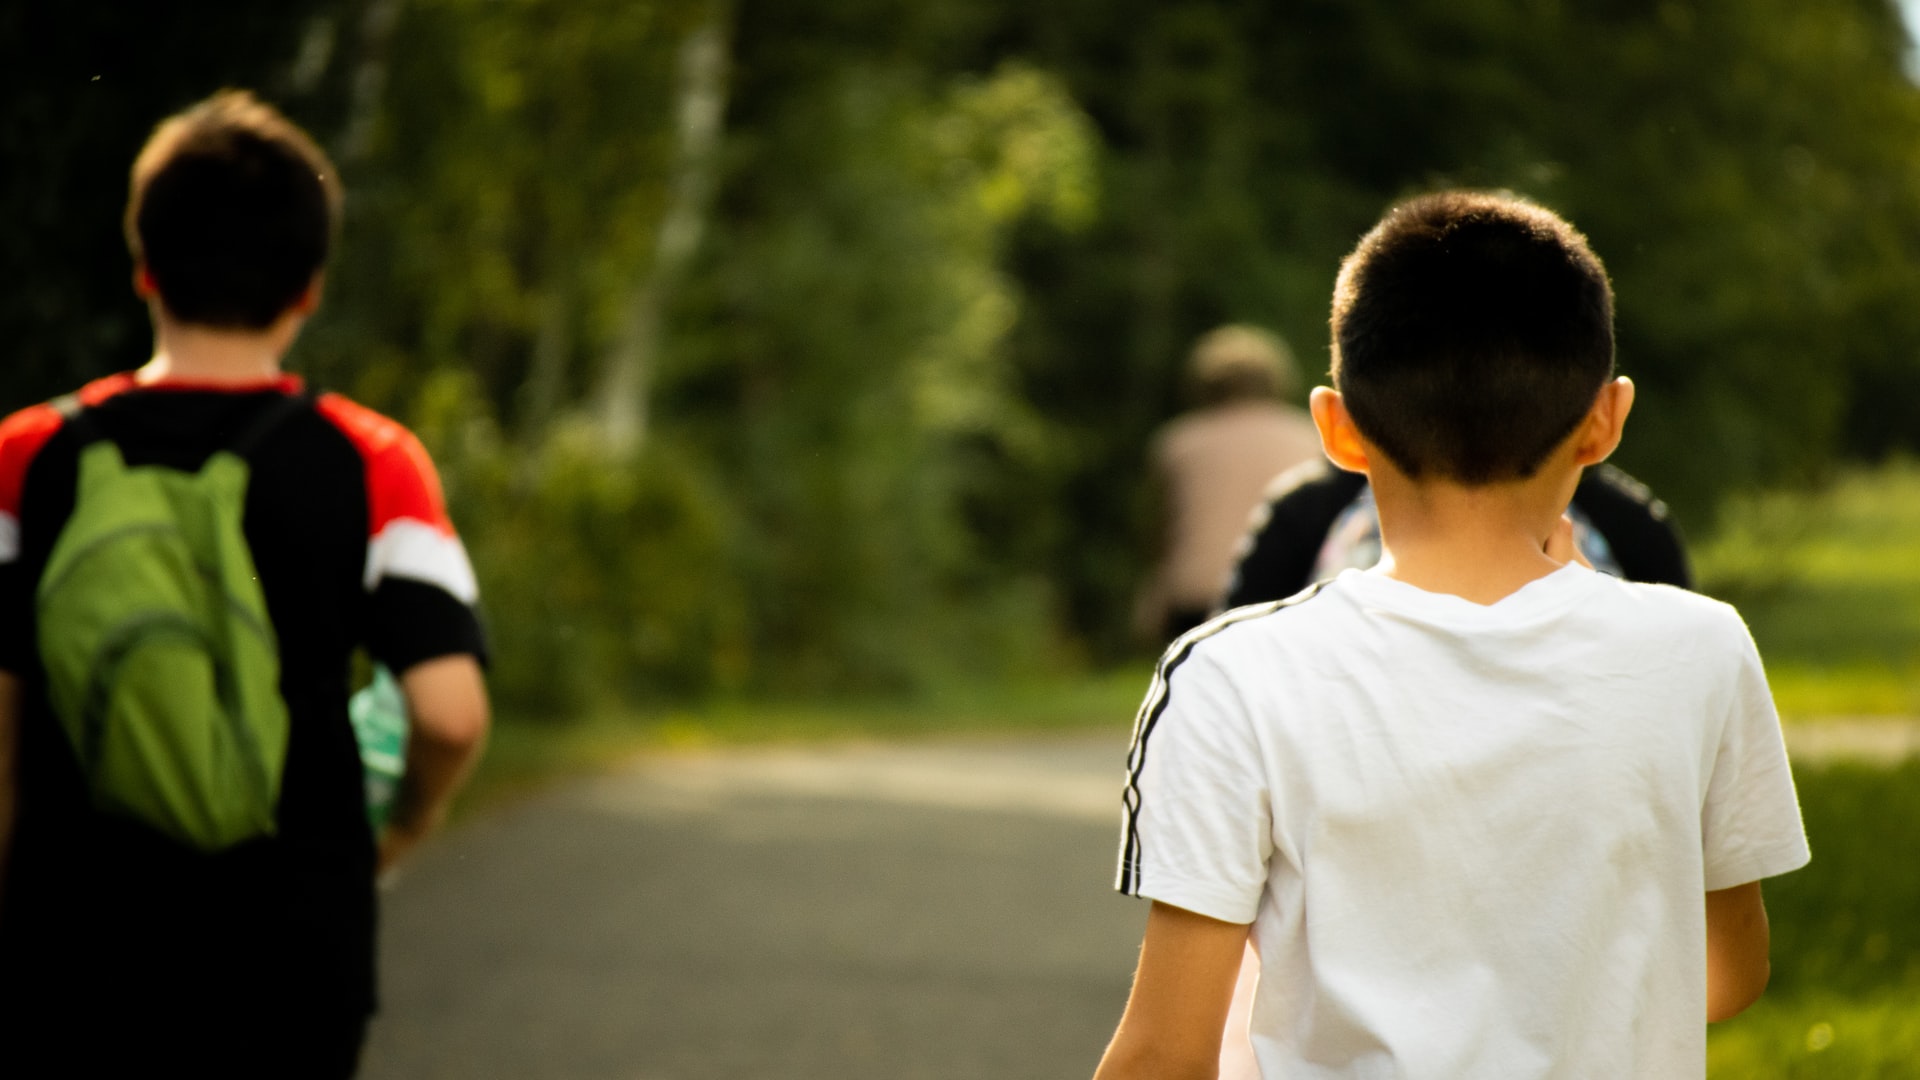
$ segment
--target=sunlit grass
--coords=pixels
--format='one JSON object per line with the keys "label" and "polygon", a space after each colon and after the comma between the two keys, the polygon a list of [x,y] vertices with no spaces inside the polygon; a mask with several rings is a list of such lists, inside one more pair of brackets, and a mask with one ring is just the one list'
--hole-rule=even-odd
{"label": "sunlit grass", "polygon": [[1776,492],[1736,499],[1726,508],[1718,533],[1694,551],[1702,589],[1735,603],[1750,625],[1764,657],[1782,714],[1792,718],[1844,715],[1920,715],[1920,464],[1897,460],[1880,467],[1850,471],[1820,490]]}
{"label": "sunlit grass", "polygon": [[[1813,722],[1836,717],[1904,717],[1920,715],[1920,669],[1864,662],[1828,665],[1808,664],[1768,659],[1767,671],[1777,708],[1789,722]],[[1771,655],[1763,645],[1763,654]]]}
{"label": "sunlit grass", "polygon": [[1913,988],[1877,992],[1850,998],[1829,994],[1760,1003],[1744,1015],[1714,1031],[1710,1039],[1708,1076],[1714,1080],[1908,1080],[1920,1074],[1920,1018]]}
{"label": "sunlit grass", "polygon": [[1710,1030],[1710,1076],[1715,1080],[1756,1080],[1920,1076],[1920,858],[1920,761],[1893,768],[1845,765],[1797,770],[1797,780],[1814,860],[1807,868],[1768,882],[1765,887],[1773,935],[1773,981],[1765,998],[1746,1014]]}

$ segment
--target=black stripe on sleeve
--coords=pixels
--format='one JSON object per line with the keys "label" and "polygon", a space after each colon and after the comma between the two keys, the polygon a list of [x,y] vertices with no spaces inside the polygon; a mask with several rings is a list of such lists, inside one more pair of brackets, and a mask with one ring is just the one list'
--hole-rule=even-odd
{"label": "black stripe on sleeve", "polygon": [[370,655],[397,675],[422,661],[455,654],[472,654],[484,665],[488,658],[486,638],[477,611],[437,586],[404,578],[386,577],[369,597],[364,642]]}
{"label": "black stripe on sleeve", "polygon": [[1344,510],[1367,489],[1367,480],[1363,475],[1345,472],[1322,460],[1295,468],[1279,477],[1269,489],[1265,504],[1256,512],[1244,537],[1222,606],[1228,609],[1274,601],[1291,596],[1312,583],[1313,572],[1328,533]]}
{"label": "black stripe on sleeve", "polygon": [[1138,896],[1142,856],[1138,825],[1141,798],[1140,781],[1146,760],[1148,740],[1170,701],[1170,683],[1175,670],[1188,659],[1197,644],[1233,625],[1266,616],[1309,600],[1321,591],[1325,583],[1317,583],[1286,599],[1234,609],[1214,618],[1177,639],[1160,661],[1146,697],[1136,718],[1129,751],[1127,779],[1122,800],[1126,815],[1116,889],[1124,895]]}

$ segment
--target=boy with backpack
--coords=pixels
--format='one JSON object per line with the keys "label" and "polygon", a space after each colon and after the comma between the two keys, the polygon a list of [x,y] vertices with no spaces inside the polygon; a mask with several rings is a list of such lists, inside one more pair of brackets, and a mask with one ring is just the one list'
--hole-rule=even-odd
{"label": "boy with backpack", "polygon": [[[375,878],[434,828],[480,752],[488,722],[475,582],[426,453],[405,428],[336,394],[314,394],[279,364],[318,301],[341,198],[333,166],[302,130],[244,92],[225,91],[160,124],[135,163],[125,222],[138,293],[149,305],[156,333],[151,362],[0,422],[0,1074],[350,1077],[374,1006]],[[359,646],[396,674],[411,717],[406,776],[383,831],[373,833],[348,703],[351,656]]]}
{"label": "boy with backpack", "polygon": [[1454,192],[1416,199],[1392,209],[1343,263],[1333,299],[1334,389],[1316,389],[1311,407],[1330,460],[1372,481],[1385,551],[1374,571],[1351,570],[1289,599],[1230,611],[1179,639],[1163,660],[1135,727],[1118,889],[1153,900],[1132,995],[1097,1078],[1215,1076],[1234,981],[1249,942],[1261,960],[1248,1028],[1260,1074],[1269,1077],[1701,1077],[1705,1067],[1705,1023],[1738,1014],[1764,990],[1769,940],[1759,881],[1802,866],[1809,858],[1782,739],[1759,659],[1739,616],[1728,606],[1672,587],[1621,582],[1576,562],[1565,509],[1582,472],[1618,445],[1634,387],[1614,374],[1611,286],[1584,238],[1551,212],[1510,197]]}

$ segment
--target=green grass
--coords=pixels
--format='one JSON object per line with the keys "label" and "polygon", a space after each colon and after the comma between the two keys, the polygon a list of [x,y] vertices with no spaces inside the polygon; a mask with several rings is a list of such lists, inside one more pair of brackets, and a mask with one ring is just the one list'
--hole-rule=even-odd
{"label": "green grass", "polygon": [[1920,464],[1898,460],[1878,468],[1852,470],[1821,490],[1777,492],[1736,499],[1726,508],[1718,534],[1694,550],[1702,589],[1736,604],[1749,623],[1766,663],[1780,710],[1789,717],[1920,714]]}
{"label": "green grass", "polygon": [[1920,1074],[1920,1020],[1913,992],[1907,989],[1854,996],[1820,995],[1761,1002],[1741,1017],[1712,1032],[1709,1053],[1709,1077],[1713,1080],[1859,1080],[1870,1078],[1908,1080]]}
{"label": "green grass", "polygon": [[1815,860],[1806,868],[1766,883],[1766,895],[1773,933],[1773,978],[1766,997],[1746,1013],[1710,1030],[1711,1080],[1785,1080],[1920,1076],[1920,857],[1920,760],[1890,769],[1847,764],[1799,770],[1796,777]]}

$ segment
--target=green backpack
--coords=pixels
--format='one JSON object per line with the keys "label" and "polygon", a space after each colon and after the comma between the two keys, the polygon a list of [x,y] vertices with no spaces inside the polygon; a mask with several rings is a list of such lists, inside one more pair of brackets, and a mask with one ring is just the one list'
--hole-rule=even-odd
{"label": "green backpack", "polygon": [[279,690],[279,649],[242,526],[249,471],[243,455],[306,400],[297,394],[274,402],[231,448],[213,453],[197,474],[154,465],[130,467],[71,396],[54,402],[82,440],[75,507],[53,549],[37,590],[38,638],[51,706],[76,752],[97,809],[142,822],[183,844],[211,853],[276,831],[276,812],[289,732],[288,710]]}

